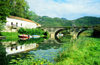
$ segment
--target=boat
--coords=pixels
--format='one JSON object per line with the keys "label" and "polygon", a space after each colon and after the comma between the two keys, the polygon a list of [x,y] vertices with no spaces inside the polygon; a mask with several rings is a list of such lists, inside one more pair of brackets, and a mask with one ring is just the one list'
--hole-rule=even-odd
{"label": "boat", "polygon": [[18,38],[22,40],[27,40],[29,38]]}
{"label": "boat", "polygon": [[30,38],[30,35],[26,35],[24,34],[22,35],[18,35],[19,38]]}
{"label": "boat", "polygon": [[19,38],[27,39],[32,38],[32,36],[23,34],[22,35],[18,35]]}
{"label": "boat", "polygon": [[40,38],[40,35],[32,35],[33,38]]}

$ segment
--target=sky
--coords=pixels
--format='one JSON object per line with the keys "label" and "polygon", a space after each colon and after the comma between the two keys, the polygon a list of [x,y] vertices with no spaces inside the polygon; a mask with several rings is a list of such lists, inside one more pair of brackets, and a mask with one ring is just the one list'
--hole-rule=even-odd
{"label": "sky", "polygon": [[25,0],[27,1],[30,8],[29,10],[35,12],[37,15],[42,16],[46,16],[54,18],[55,17],[61,18],[65,18],[69,20],[74,20],[81,17],[87,16],[91,16],[100,17],[100,0]]}

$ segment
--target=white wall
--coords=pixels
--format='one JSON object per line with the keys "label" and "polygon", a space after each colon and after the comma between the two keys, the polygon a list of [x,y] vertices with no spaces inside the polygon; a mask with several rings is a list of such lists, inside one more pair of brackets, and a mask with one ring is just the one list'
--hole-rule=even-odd
{"label": "white wall", "polygon": [[[7,20],[6,26],[11,26],[11,22],[13,22],[13,24],[15,27],[17,22],[18,23],[18,27],[29,28],[34,28],[38,27],[36,24],[36,23],[26,21],[17,19],[9,18],[7,16],[6,20]],[[22,23],[22,27],[21,25]]]}
{"label": "white wall", "polygon": [[[6,50],[7,54],[5,55],[15,54],[21,52],[22,52],[36,48],[36,43],[33,43],[29,44],[19,45],[15,47],[6,47]],[[16,50],[16,48],[17,48],[17,49]]]}

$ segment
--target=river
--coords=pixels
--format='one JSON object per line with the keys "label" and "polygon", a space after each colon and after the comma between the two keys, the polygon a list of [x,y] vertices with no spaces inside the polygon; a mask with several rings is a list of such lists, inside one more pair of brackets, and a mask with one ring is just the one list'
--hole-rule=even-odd
{"label": "river", "polygon": [[54,59],[57,57],[58,53],[62,50],[61,46],[64,45],[62,43],[53,38],[45,39],[47,38],[34,38],[30,39],[22,39],[24,40],[20,39],[16,40],[17,41],[7,40],[5,39],[1,40],[0,45],[0,53],[1,51],[0,55],[2,55],[0,57],[2,61],[2,62],[6,60],[4,59],[1,58],[4,58],[10,59],[6,61],[10,62],[13,58],[14,59],[23,58],[21,59],[25,58],[30,55],[34,55],[32,56],[36,59],[42,59],[42,58],[54,63],[56,61]]}

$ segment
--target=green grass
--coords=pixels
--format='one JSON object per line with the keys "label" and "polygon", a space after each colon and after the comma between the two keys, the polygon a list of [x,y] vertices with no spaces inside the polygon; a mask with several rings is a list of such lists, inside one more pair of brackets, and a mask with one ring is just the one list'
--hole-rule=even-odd
{"label": "green grass", "polygon": [[[85,32],[83,32],[83,34],[82,33],[79,38],[75,40],[71,40],[70,42],[63,45],[63,48],[65,48],[64,51],[59,53],[59,55],[56,60],[57,62],[57,64],[55,65],[100,65],[100,38],[84,37],[87,36],[91,35],[91,32],[86,34],[84,34],[84,33],[88,32],[87,31]],[[81,35],[85,35],[83,36]]]}
{"label": "green grass", "polygon": [[3,36],[6,36],[6,40],[9,40],[7,41],[12,40],[13,41],[18,40],[18,35],[21,35],[17,32],[1,32],[2,37]]}
{"label": "green grass", "polygon": [[[13,60],[9,62],[10,64],[15,63],[17,63],[13,65],[24,65],[26,64],[27,65],[45,65],[43,64],[50,65],[100,65],[100,38],[96,38],[90,37],[92,32],[93,31],[86,31],[81,34],[80,35],[78,39],[73,39],[69,41],[68,41],[65,43],[64,44],[62,48],[64,48],[64,50],[59,52],[59,57],[58,55],[56,59],[55,57],[56,63],[54,64],[44,59],[35,59],[31,56],[30,55],[28,59],[23,59],[19,58],[19,60],[11,59]],[[10,37],[10,34],[9,35]]]}

